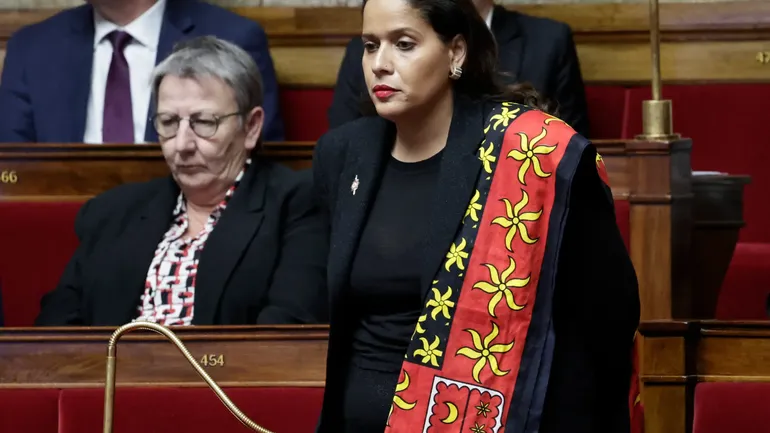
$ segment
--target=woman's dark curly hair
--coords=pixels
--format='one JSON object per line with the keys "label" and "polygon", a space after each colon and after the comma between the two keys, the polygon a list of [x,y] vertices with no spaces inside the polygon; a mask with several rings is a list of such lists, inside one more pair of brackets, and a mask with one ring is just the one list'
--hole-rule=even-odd
{"label": "woman's dark curly hair", "polygon": [[[464,63],[462,76],[454,82],[455,91],[475,99],[479,99],[518,103],[530,106],[553,115],[554,108],[528,83],[503,84],[502,75],[498,68],[497,46],[493,36],[486,24],[476,10],[471,0],[404,0],[420,13],[444,42],[449,44],[458,34],[463,37],[467,45],[467,51]],[[375,109],[367,94],[368,106],[366,112]],[[369,0],[363,0],[364,8]]]}

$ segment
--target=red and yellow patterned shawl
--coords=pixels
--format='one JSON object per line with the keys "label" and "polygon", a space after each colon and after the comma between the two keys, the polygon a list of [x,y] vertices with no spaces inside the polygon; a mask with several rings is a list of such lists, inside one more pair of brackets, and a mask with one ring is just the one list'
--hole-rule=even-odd
{"label": "red and yellow patterned shawl", "polygon": [[[483,166],[465,216],[438,272],[410,343],[396,389],[385,433],[447,433],[451,432],[492,433],[519,430],[511,425],[543,405],[554,339],[548,338],[557,254],[566,216],[568,190],[564,192],[588,143],[582,139],[568,146],[576,132],[560,120],[522,105],[503,103],[491,112],[478,153]],[[597,155],[596,166],[605,184],[608,179],[601,158]],[[638,387],[632,387],[631,407],[637,406]],[[559,191],[556,184],[566,181]]]}

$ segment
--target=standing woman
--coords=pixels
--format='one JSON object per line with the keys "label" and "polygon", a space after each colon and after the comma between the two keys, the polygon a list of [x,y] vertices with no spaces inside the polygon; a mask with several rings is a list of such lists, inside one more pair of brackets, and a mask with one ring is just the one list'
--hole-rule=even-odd
{"label": "standing woman", "polygon": [[332,238],[327,275],[332,305],[325,395],[319,433],[440,432],[622,432],[630,430],[629,394],[632,372],[632,344],[639,318],[638,281],[617,227],[603,163],[592,145],[563,122],[537,109],[537,95],[523,87],[507,88],[498,85],[494,39],[469,0],[367,0],[363,8],[364,74],[378,116],[358,119],[326,134],[319,142],[313,163],[317,192],[328,215]]}

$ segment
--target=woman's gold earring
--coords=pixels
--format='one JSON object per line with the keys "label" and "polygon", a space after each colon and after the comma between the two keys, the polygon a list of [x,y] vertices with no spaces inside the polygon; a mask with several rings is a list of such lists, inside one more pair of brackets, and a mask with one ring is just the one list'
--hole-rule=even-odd
{"label": "woman's gold earring", "polygon": [[463,71],[461,67],[459,66],[454,66],[450,74],[450,78],[455,80],[459,79],[462,75]]}

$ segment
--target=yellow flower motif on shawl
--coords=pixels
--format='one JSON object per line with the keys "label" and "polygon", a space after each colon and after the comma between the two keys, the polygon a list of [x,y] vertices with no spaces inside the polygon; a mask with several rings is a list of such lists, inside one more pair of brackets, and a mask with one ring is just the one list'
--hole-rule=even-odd
{"label": "yellow flower motif on shawl", "polygon": [[417,402],[407,402],[398,394],[408,389],[410,382],[410,378],[407,372],[404,370],[404,380],[396,385],[395,393],[393,403],[390,408],[387,424],[389,426],[389,421],[395,406],[403,410],[410,410],[414,408]]}
{"label": "yellow flower motif on shawl", "polygon": [[522,185],[526,185],[525,175],[531,166],[536,175],[542,178],[550,177],[551,173],[547,173],[543,171],[538,155],[544,155],[549,154],[555,150],[557,146],[538,145],[540,141],[546,136],[547,132],[544,127],[541,133],[531,140],[527,135],[521,132],[518,133],[521,139],[520,143],[521,151],[515,149],[510,151],[507,156],[517,161],[522,162],[518,172],[518,177],[519,181]]}
{"label": "yellow flower motif on shawl", "polygon": [[463,261],[469,257],[468,253],[463,250],[466,246],[466,242],[464,238],[462,238],[460,243],[457,246],[453,243],[450,247],[450,251],[446,255],[447,260],[445,263],[445,269],[450,272],[450,268],[454,263],[461,270],[466,270]]}
{"label": "yellow flower motif on shawl", "polygon": [[507,344],[492,344],[499,334],[499,327],[493,322],[492,324],[493,328],[490,334],[485,337],[483,342],[478,331],[471,329],[466,329],[471,335],[474,347],[463,347],[458,350],[456,354],[465,356],[470,359],[477,360],[472,371],[472,376],[476,382],[480,384],[479,374],[488,363],[491,371],[497,376],[503,376],[509,373],[509,370],[503,371],[499,370],[499,362],[495,355],[509,352],[515,346],[513,341]]}
{"label": "yellow flower motif on shawl", "polygon": [[512,242],[517,232],[519,232],[521,239],[528,244],[532,244],[536,242],[538,238],[533,239],[529,236],[527,227],[524,222],[535,221],[539,219],[542,213],[542,209],[536,212],[521,212],[528,203],[528,194],[522,188],[522,199],[513,207],[510,201],[504,198],[502,200],[506,207],[506,217],[502,216],[495,218],[492,223],[509,229],[505,239],[505,243],[508,250],[512,252]]}
{"label": "yellow flower motif on shawl", "polygon": [[423,337],[420,338],[420,340],[423,344],[423,349],[417,349],[413,352],[414,356],[421,356],[423,357],[421,361],[422,363],[427,364],[428,362],[435,367],[439,367],[438,366],[437,358],[443,356],[443,351],[438,349],[439,343],[440,345],[440,340],[438,336],[435,336],[434,343],[429,344],[427,339]]}
{"label": "yellow flower motif on shawl", "polygon": [[474,426],[470,428],[470,431],[473,433],[485,433],[487,432],[485,424],[483,424],[479,425],[478,423],[474,423]]}
{"label": "yellow flower motif on shawl", "polygon": [[493,115],[489,120],[495,122],[491,128],[496,131],[501,124],[505,127],[509,126],[509,122],[513,120],[517,117],[519,112],[520,112],[521,108],[519,107],[513,109],[509,109],[507,106],[503,105],[502,110],[500,114]]}
{"label": "yellow flower motif on shawl", "polygon": [[491,317],[496,317],[495,310],[499,302],[505,297],[507,305],[511,310],[516,311],[523,309],[525,305],[518,305],[510,288],[523,288],[531,281],[529,276],[523,279],[509,278],[515,270],[516,264],[513,257],[509,257],[509,266],[500,274],[495,266],[489,264],[485,264],[489,271],[490,275],[490,281],[480,281],[473,285],[473,289],[479,289],[489,294],[494,294],[490,300],[488,306],[488,311]]}
{"label": "yellow flower motif on shawl", "polygon": [[443,296],[435,286],[432,290],[434,298],[429,300],[426,305],[434,308],[431,312],[431,317],[434,321],[440,312],[446,319],[450,319],[449,308],[453,308],[455,305],[454,301],[449,300],[452,294],[452,290],[449,286]]}
{"label": "yellow flower motif on shawl", "polygon": [[475,406],[475,409],[477,409],[477,416],[482,416],[486,418],[487,416],[491,411],[490,407],[489,409],[490,403],[488,402],[480,402],[479,405]]}
{"label": "yellow flower motif on shawl", "polygon": [[485,171],[490,174],[492,173],[491,164],[496,161],[496,156],[492,155],[494,148],[494,144],[489,142],[489,146],[485,149],[483,145],[487,141],[485,140],[482,144],[479,149],[479,158],[482,162]]}
{"label": "yellow flower motif on shawl", "polygon": [[478,223],[479,219],[477,212],[482,209],[482,205],[478,201],[480,197],[480,191],[476,190],[474,195],[471,200],[465,213],[464,218],[470,216],[473,221]]}
{"label": "yellow flower motif on shawl", "polygon": [[595,159],[596,164],[597,168],[601,166],[599,165],[604,163],[603,158],[597,151],[597,153]]}

